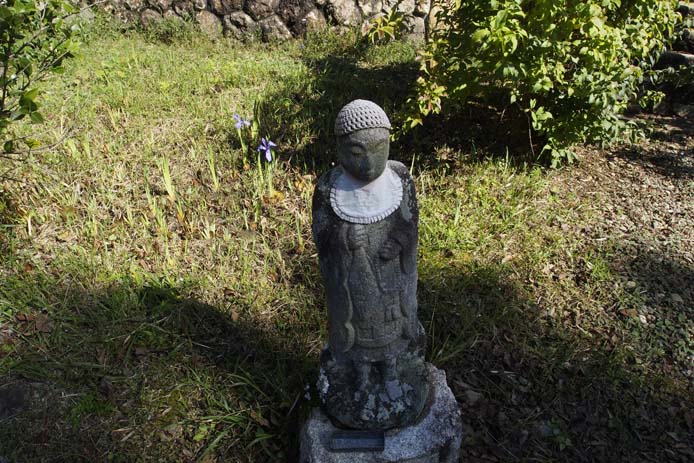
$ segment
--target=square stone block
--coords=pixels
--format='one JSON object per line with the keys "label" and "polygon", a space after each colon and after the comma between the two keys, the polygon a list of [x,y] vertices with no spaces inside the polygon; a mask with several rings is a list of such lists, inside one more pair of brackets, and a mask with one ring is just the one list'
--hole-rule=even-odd
{"label": "square stone block", "polygon": [[445,372],[437,369],[432,365],[428,364],[430,383],[430,395],[427,405],[418,421],[407,427],[392,429],[384,432],[384,447],[382,451],[331,451],[332,438],[336,432],[344,434],[344,430],[335,427],[328,417],[318,408],[314,409],[311,416],[302,428],[300,463],[458,463],[460,447],[463,437],[460,410],[453,394],[446,382]]}

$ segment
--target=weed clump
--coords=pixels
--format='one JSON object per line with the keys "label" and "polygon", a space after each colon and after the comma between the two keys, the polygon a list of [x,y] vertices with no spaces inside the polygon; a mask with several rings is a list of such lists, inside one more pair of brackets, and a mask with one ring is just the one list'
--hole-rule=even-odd
{"label": "weed clump", "polygon": [[191,41],[201,33],[196,25],[189,20],[175,17],[168,17],[157,21],[153,21],[145,28],[141,28],[143,36],[149,41],[154,42],[160,42],[166,44],[173,44]]}

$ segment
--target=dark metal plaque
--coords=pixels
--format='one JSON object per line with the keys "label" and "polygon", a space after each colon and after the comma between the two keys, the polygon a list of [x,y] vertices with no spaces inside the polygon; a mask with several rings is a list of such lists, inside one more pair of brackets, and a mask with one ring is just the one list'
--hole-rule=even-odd
{"label": "dark metal plaque", "polygon": [[332,434],[330,442],[330,450],[335,451],[348,452],[352,451],[373,452],[383,452],[385,445],[385,433],[377,431],[337,431]]}

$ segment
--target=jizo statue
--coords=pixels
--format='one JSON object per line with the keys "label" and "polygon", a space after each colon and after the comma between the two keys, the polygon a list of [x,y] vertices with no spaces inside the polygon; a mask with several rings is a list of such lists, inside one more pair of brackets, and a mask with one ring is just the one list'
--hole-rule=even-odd
{"label": "jizo statue", "polygon": [[384,111],[375,103],[356,99],[340,110],[335,125],[339,165],[320,177],[313,199],[313,235],[318,249],[320,265],[326,288],[329,329],[328,347],[321,356],[320,396],[323,407],[336,424],[346,428],[380,430],[404,426],[415,421],[423,409],[428,393],[427,371],[423,359],[424,331],[417,317],[417,266],[418,210],[415,187],[407,168],[401,163],[388,160],[390,144],[390,123]]}

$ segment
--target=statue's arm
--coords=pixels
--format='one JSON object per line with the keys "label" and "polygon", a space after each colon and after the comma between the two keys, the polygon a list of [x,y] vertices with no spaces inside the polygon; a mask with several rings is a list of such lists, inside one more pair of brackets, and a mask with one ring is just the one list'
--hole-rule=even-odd
{"label": "statue's arm", "polygon": [[409,274],[416,271],[417,245],[418,239],[418,223],[419,213],[414,182],[407,168],[402,164],[398,162],[391,162],[390,166],[398,175],[402,181],[403,189],[403,197],[399,213],[397,217],[397,222],[388,238],[399,245],[399,251],[402,261],[402,268],[405,273]]}
{"label": "statue's arm", "polygon": [[332,229],[335,221],[331,220],[330,191],[328,174],[320,178],[315,188],[312,203],[312,232],[314,240],[320,256],[325,255],[325,251],[329,248],[331,239],[334,234]]}
{"label": "statue's arm", "polygon": [[350,259],[350,252],[347,245],[349,228],[334,214],[330,203],[331,171],[320,178],[315,189],[312,203],[312,232],[318,252],[321,269],[325,280],[330,324],[330,333],[329,338],[330,348],[336,352],[347,352],[354,344],[354,329],[351,323],[352,315],[352,303],[347,282],[348,270],[345,266]]}

